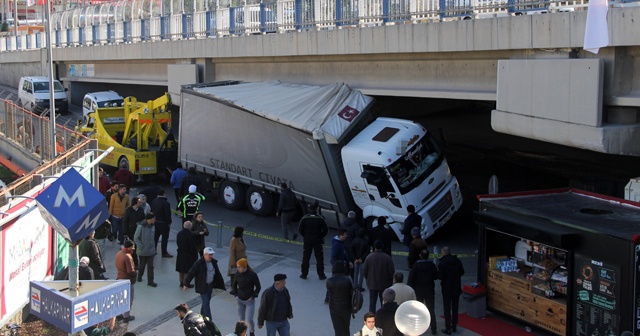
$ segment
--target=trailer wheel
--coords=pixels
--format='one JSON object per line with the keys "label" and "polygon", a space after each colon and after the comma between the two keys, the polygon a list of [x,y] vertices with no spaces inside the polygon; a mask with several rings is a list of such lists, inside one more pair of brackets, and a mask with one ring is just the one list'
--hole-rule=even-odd
{"label": "trailer wheel", "polygon": [[233,210],[238,210],[244,208],[245,204],[245,187],[241,184],[235,183],[228,180],[224,180],[221,184],[219,190],[219,199],[222,203],[225,208]]}
{"label": "trailer wheel", "polygon": [[261,188],[251,186],[253,187],[248,188],[246,196],[246,203],[249,211],[255,215],[265,217],[273,214],[274,203],[275,205],[273,194]]}

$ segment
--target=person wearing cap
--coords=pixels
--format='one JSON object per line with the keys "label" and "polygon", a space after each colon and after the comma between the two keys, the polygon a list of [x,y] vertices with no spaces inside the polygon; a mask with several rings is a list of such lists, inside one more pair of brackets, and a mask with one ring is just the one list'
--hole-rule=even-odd
{"label": "person wearing cap", "polygon": [[261,287],[260,281],[257,275],[249,266],[246,258],[242,258],[237,261],[236,265],[237,271],[234,277],[231,288],[231,294],[236,297],[237,309],[239,319],[247,322],[249,326],[249,332],[250,336],[254,336],[255,328],[254,322],[255,302],[258,297]]}
{"label": "person wearing cap", "polygon": [[194,214],[198,212],[201,202],[206,199],[203,195],[197,192],[197,187],[194,185],[190,185],[188,188],[189,193],[182,198],[177,206],[179,211],[181,211],[183,222],[193,219]]}
{"label": "person wearing cap", "polygon": [[422,225],[422,217],[415,212],[416,210],[414,205],[408,205],[407,208],[408,215],[405,220],[401,233],[404,235],[403,240],[403,244],[409,246],[413,239],[412,230],[414,228],[420,229]]}
{"label": "person wearing cap", "polygon": [[258,328],[262,329],[266,322],[267,336],[275,336],[277,331],[279,336],[290,336],[290,326],[288,319],[293,318],[293,312],[291,302],[291,298],[288,289],[285,287],[287,275],[283,274],[276,274],[274,277],[274,285],[266,289],[262,294],[261,299],[258,316]]}
{"label": "person wearing cap", "polygon": [[375,250],[366,257],[363,267],[363,271],[369,293],[369,312],[375,312],[378,298],[382,302],[382,295],[383,291],[391,286],[393,277],[395,271],[392,258],[384,252],[384,243],[378,239],[374,243]]}
{"label": "person wearing cap", "polygon": [[300,278],[306,279],[308,274],[310,265],[309,264],[312,251],[315,255],[317,272],[320,280],[325,280],[326,276],[324,272],[323,241],[328,232],[328,228],[324,217],[318,214],[318,204],[308,204],[309,213],[301,218],[299,224],[299,230],[300,234],[303,238],[303,255]]}
{"label": "person wearing cap", "polygon": [[139,272],[137,280],[140,283],[145,272],[145,266],[147,269],[147,285],[153,287],[157,287],[157,285],[154,281],[154,257],[156,253],[156,247],[154,239],[155,231],[155,215],[151,212],[145,215],[145,219],[141,221],[137,224],[137,228],[134,235],[134,241],[137,246],[137,252],[139,259]]}
{"label": "person wearing cap", "polygon": [[421,251],[428,248],[426,241],[421,237],[420,230],[417,226],[411,229],[411,234],[413,237],[413,239],[409,245],[408,262],[409,269],[413,269],[412,268],[416,261],[420,259],[419,255]]}
{"label": "person wearing cap", "polygon": [[[135,269],[133,259],[131,255],[135,248],[134,242],[130,240],[126,240],[124,243],[124,247],[116,254],[115,263],[116,263],[117,275],[116,279],[121,280],[129,280],[131,283],[129,300],[130,298],[130,308],[132,307],[134,298],[134,285],[137,279],[137,272]],[[124,312],[122,322],[128,322],[133,320],[136,318],[128,312]]]}
{"label": "person wearing cap", "polygon": [[93,270],[90,268],[89,263],[89,257],[84,256],[80,258],[78,272],[78,279],[81,280],[94,280],[95,276]]}
{"label": "person wearing cap", "polygon": [[185,278],[183,284],[183,290],[187,290],[192,279],[195,279],[195,292],[201,295],[202,304],[200,314],[212,320],[210,304],[213,288],[225,290],[224,281],[218,266],[218,261],[213,258],[214,250],[210,247],[205,247],[203,257],[197,260],[190,269]]}

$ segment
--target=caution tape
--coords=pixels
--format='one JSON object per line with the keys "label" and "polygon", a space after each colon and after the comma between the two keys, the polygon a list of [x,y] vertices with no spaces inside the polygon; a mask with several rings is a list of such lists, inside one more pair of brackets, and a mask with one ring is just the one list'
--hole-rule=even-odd
{"label": "caution tape", "polygon": [[[243,235],[246,235],[262,239],[297,245],[303,245],[303,242],[281,238],[259,233],[246,230],[246,227]],[[228,226],[210,222],[204,221],[205,224],[210,226],[217,227],[222,227],[222,228],[230,231],[234,231],[235,227]],[[475,258],[478,256],[475,254],[455,254],[459,258]],[[408,252],[402,251],[392,251],[392,255],[408,257]],[[439,254],[433,254],[429,254],[431,258],[439,258],[442,256]],[[175,210],[171,211],[175,213],[180,216],[180,213]],[[327,245],[324,245],[324,248],[331,248]]]}

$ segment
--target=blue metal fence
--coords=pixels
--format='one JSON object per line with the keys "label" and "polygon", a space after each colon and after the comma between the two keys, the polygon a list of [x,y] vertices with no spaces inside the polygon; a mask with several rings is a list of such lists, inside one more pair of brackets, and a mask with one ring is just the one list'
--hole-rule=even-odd
{"label": "blue metal fence", "polygon": [[[174,13],[163,11],[164,15],[132,20],[115,9],[108,13],[95,9],[84,13],[101,13],[84,20],[72,20],[76,26],[70,26],[59,24],[75,13],[57,12],[52,18],[54,28],[54,46],[63,47],[78,44],[126,43],[139,41],[215,37],[227,35],[264,34],[300,30],[330,29],[348,26],[361,26],[404,23],[419,23],[442,20],[465,19],[505,15],[520,15],[536,12],[552,12],[562,7],[571,7],[576,10],[586,10],[589,0],[491,0],[489,5],[487,0],[263,0],[258,4],[238,6],[209,8],[205,11],[192,13]],[[40,48],[42,44],[42,33],[38,33],[35,43],[22,41],[12,36],[1,38],[8,51],[23,48]],[[640,0],[615,0],[625,2],[640,2]],[[126,2],[139,0],[120,0]],[[85,26],[78,26],[85,23],[90,23]],[[173,8],[183,8],[179,5]]]}

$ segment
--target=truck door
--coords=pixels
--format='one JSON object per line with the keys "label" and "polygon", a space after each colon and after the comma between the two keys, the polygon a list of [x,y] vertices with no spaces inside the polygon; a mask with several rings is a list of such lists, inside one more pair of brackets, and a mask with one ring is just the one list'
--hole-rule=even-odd
{"label": "truck door", "polygon": [[383,207],[389,209],[390,212],[398,212],[393,208],[402,208],[400,201],[396,196],[398,194],[390,180],[384,168],[383,167],[364,164],[362,167],[362,172],[361,177],[365,179],[366,183],[365,185],[371,201],[378,203]]}

